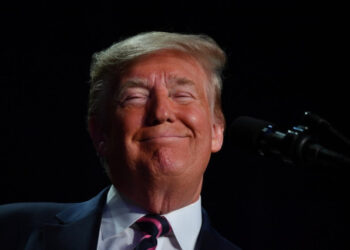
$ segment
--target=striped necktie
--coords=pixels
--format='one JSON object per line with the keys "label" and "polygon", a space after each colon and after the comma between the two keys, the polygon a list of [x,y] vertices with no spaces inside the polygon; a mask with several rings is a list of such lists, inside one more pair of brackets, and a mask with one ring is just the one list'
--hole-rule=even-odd
{"label": "striped necktie", "polygon": [[152,250],[156,249],[157,243],[157,238],[171,231],[171,228],[168,222],[165,217],[155,214],[148,214],[141,218],[136,222],[136,224],[144,234],[144,235],[139,243],[135,248],[134,250]]}

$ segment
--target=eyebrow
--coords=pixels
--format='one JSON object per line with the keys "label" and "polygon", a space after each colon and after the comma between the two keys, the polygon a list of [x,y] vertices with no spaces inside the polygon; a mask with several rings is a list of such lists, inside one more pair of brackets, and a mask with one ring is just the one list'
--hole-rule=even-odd
{"label": "eyebrow", "polygon": [[186,85],[191,86],[195,86],[195,83],[191,80],[187,78],[183,77],[179,77],[173,76],[175,77],[170,77],[169,82],[170,85],[174,85],[173,84],[182,86]]}
{"label": "eyebrow", "polygon": [[131,78],[119,85],[115,93],[114,99],[118,101],[121,97],[125,90],[131,88],[143,88],[148,89],[148,83],[146,79],[138,78]]}

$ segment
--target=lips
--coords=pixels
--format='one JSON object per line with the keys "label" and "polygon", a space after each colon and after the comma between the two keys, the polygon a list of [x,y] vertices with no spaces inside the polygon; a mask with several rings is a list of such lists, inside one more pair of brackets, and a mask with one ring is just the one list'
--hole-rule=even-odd
{"label": "lips", "polygon": [[169,141],[173,140],[186,138],[187,136],[168,135],[161,135],[159,136],[155,136],[142,138],[140,141],[140,142],[155,141]]}
{"label": "lips", "polygon": [[190,136],[189,133],[184,132],[180,132],[172,130],[164,129],[146,129],[136,135],[136,140],[141,142],[154,141],[172,141],[186,138]]}

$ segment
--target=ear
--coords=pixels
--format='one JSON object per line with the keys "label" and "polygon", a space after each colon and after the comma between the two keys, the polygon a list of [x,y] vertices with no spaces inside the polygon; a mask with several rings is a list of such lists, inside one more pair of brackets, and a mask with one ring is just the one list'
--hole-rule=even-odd
{"label": "ear", "polygon": [[212,125],[212,135],[211,152],[213,153],[217,152],[221,149],[223,142],[224,130],[224,126],[220,123],[214,122]]}
{"label": "ear", "polygon": [[100,124],[96,118],[95,117],[91,117],[88,121],[88,129],[89,133],[94,145],[96,151],[99,156],[104,156],[106,151],[106,141],[105,139],[106,137]]}

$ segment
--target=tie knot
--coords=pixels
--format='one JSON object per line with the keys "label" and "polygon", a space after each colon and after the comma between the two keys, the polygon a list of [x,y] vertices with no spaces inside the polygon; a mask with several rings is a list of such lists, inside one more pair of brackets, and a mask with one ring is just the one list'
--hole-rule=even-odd
{"label": "tie knot", "polygon": [[143,232],[157,238],[168,233],[171,229],[170,225],[165,217],[157,214],[147,214],[139,219],[136,223]]}

